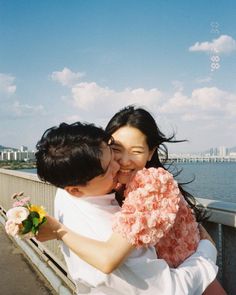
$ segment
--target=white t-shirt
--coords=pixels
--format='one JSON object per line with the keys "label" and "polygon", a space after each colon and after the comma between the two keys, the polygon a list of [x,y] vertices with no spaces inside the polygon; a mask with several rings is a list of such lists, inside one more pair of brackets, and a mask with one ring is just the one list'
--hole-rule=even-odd
{"label": "white t-shirt", "polygon": [[[123,264],[110,274],[105,274],[87,263],[81,259],[62,242],[62,251],[66,261],[69,273],[75,282],[78,288],[78,294],[135,295],[141,294],[146,295],[162,294],[163,295],[185,295],[183,294],[195,295],[202,294],[205,289],[214,279],[217,273],[216,258],[216,249],[208,240],[202,240],[199,245],[196,253],[191,256],[187,259],[176,269],[171,269],[165,261],[157,258],[154,247],[142,248],[133,251],[123,263]],[[111,194],[102,196],[80,197],[80,198],[72,196],[62,189],[58,189],[55,198],[55,217],[73,231],[90,238],[103,241],[108,240],[112,233],[112,222],[113,214],[121,209],[115,199],[115,195]]]}

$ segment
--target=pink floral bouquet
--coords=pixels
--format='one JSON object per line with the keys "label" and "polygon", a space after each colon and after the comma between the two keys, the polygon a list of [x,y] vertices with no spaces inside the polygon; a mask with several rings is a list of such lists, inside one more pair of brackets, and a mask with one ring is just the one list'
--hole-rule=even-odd
{"label": "pink floral bouquet", "polygon": [[198,244],[200,239],[199,235],[198,226],[193,213],[180,192],[177,183],[169,172],[162,168],[145,168],[142,170],[138,171],[128,184],[124,193],[125,199],[121,211],[116,213],[113,225],[113,231],[120,233],[132,244],[138,247],[145,245],[146,246],[150,245],[155,246],[159,258],[164,258],[171,267],[176,267],[196,250]]}
{"label": "pink floral bouquet", "polygon": [[22,193],[16,193],[11,197],[16,200],[13,204],[13,208],[9,209],[6,214],[8,219],[6,222],[5,227],[7,234],[12,235],[10,236],[18,237],[31,238],[36,235],[41,225],[46,222],[46,213],[45,209],[41,206],[30,204],[30,197],[24,197]]}

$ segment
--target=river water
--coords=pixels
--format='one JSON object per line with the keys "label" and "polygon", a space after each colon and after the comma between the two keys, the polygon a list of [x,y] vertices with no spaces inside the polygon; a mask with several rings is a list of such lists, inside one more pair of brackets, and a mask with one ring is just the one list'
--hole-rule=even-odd
{"label": "river water", "polygon": [[226,162],[222,163],[178,163],[178,169],[182,168],[183,170],[177,178],[179,181],[184,182],[191,181],[195,177],[194,181],[186,185],[186,190],[190,191],[194,195],[198,197],[211,199],[222,200],[230,202],[236,202],[236,163],[229,163]]}
{"label": "river water", "polygon": [[[180,163],[176,164],[178,169],[183,169],[179,176],[178,175],[176,179],[180,182],[186,182],[190,181],[194,179],[194,181],[186,185],[185,189],[190,192],[196,197],[227,201],[228,202],[236,202],[236,162],[230,163],[225,162],[223,163],[203,163],[199,162],[197,163]],[[23,169],[24,172],[36,173],[36,169]]]}

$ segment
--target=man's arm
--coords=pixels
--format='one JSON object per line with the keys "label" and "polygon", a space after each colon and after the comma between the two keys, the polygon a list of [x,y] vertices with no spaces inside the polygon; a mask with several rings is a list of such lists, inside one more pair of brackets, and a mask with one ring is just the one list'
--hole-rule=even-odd
{"label": "man's arm", "polygon": [[202,294],[209,284],[215,279],[217,274],[218,268],[215,263],[217,253],[215,248],[212,243],[208,240],[201,240],[198,247],[196,252],[188,258],[176,269],[172,269],[171,271],[176,281],[176,285],[181,287],[183,290],[183,294]]}
{"label": "man's arm", "polygon": [[[44,241],[50,239],[60,239],[74,252],[82,259],[91,265],[105,273],[109,274],[118,267],[134,248],[131,244],[130,244],[118,234],[113,234],[111,238],[105,242],[94,240],[80,235],[70,230],[51,216],[47,216],[47,223],[41,226],[38,236],[39,241]],[[169,268],[168,264],[163,259],[152,260],[152,265],[151,270],[154,267],[158,282],[155,283],[163,289],[163,279],[165,283],[165,286],[168,290],[166,294],[201,294],[214,279],[217,273],[217,266],[215,265],[216,257],[216,250],[212,243],[208,240],[201,240],[196,252],[183,262],[178,268],[174,269]],[[151,266],[143,264],[139,266],[141,272],[147,272],[146,268]],[[207,231],[202,237],[207,238]]]}

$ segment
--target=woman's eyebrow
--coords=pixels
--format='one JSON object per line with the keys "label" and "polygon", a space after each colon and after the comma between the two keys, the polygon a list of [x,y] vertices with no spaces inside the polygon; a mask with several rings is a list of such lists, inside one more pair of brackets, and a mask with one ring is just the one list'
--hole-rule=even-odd
{"label": "woman's eyebrow", "polygon": [[132,146],[132,148],[138,148],[144,150],[144,147],[142,146],[136,145],[138,146]]}
{"label": "woman's eyebrow", "polygon": [[[113,144],[111,146],[115,147],[113,146],[123,148],[124,147],[122,143],[114,141],[116,142],[112,143]],[[142,146],[138,145],[132,145],[130,148],[134,149],[132,148],[138,148],[144,150],[145,148],[141,145]]]}

